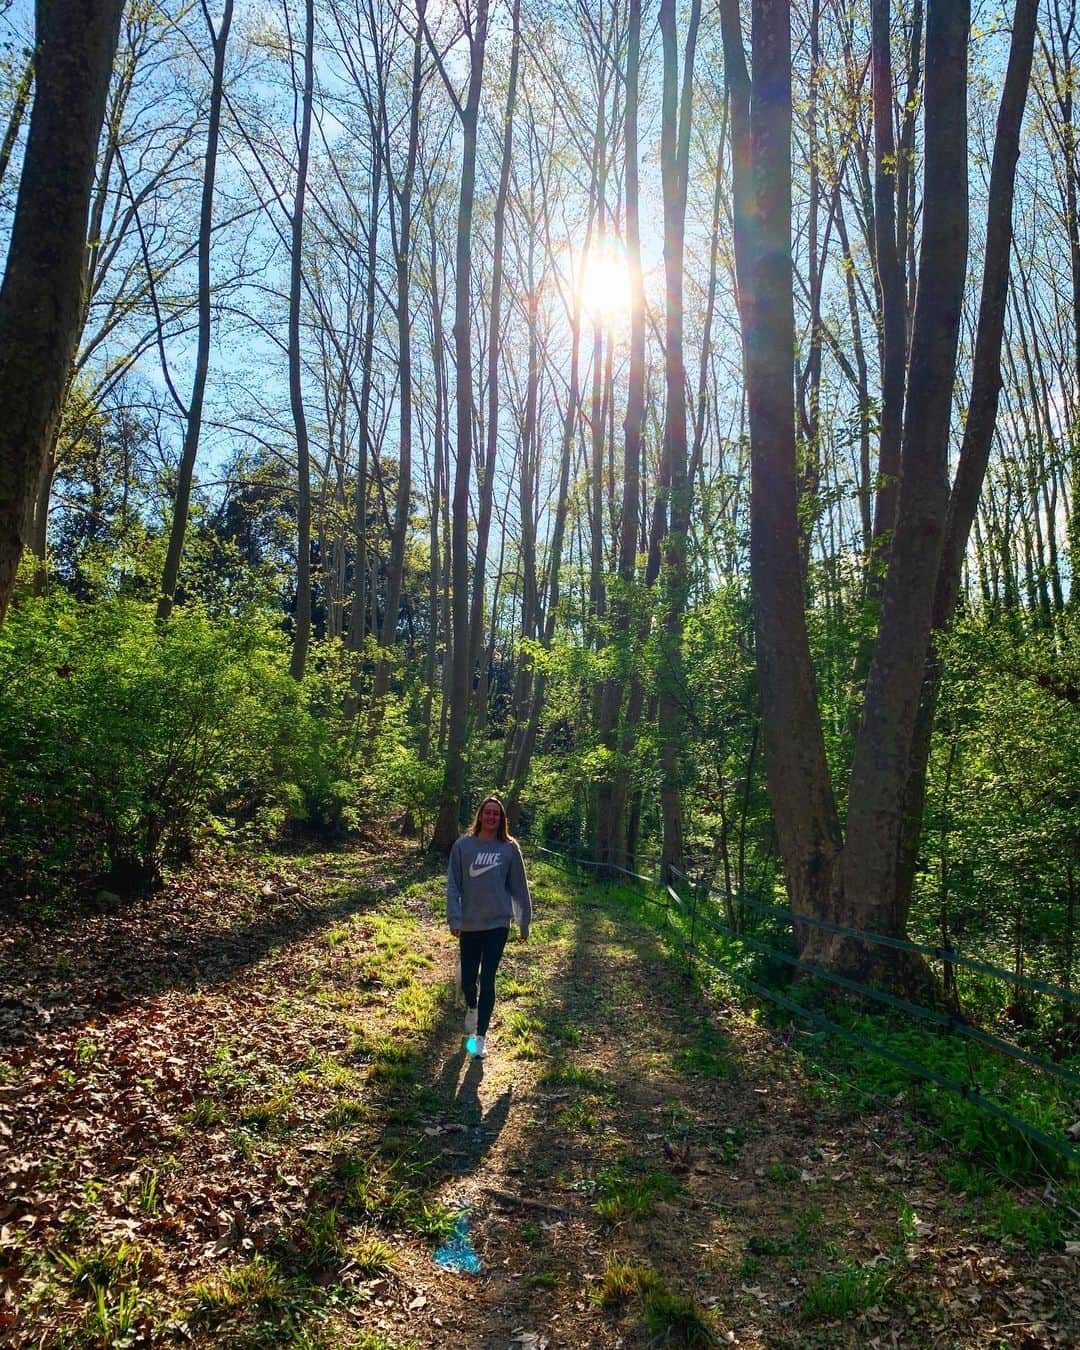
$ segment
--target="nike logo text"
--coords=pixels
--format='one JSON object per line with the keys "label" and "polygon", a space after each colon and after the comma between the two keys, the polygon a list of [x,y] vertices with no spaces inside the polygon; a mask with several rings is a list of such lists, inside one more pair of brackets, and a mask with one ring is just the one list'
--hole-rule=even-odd
{"label": "nike logo text", "polygon": [[500,863],[496,862],[479,868],[472,864],[469,865],[469,876],[475,878],[485,873],[498,867]]}

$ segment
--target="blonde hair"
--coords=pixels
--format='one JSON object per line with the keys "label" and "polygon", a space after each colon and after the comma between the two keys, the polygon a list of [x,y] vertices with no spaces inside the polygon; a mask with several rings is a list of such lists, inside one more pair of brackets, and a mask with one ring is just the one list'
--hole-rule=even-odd
{"label": "blonde hair", "polygon": [[493,794],[489,794],[480,802],[475,815],[473,823],[467,834],[475,836],[481,834],[483,809],[490,803],[494,803],[500,808],[500,821],[497,830],[497,838],[503,842],[517,843],[515,839],[509,834],[506,809],[501,799]]}

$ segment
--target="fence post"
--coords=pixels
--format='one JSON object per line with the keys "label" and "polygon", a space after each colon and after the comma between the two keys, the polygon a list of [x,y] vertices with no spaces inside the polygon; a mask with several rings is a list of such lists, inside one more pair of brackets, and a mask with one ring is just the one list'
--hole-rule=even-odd
{"label": "fence post", "polygon": [[696,929],[698,898],[696,886],[691,886],[691,922],[690,943],[688,951],[688,974],[692,979],[694,971],[694,956],[696,944]]}

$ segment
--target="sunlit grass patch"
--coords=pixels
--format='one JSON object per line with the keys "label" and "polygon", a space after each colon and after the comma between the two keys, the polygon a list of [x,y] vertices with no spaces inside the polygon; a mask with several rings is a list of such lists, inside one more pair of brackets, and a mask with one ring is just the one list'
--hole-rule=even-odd
{"label": "sunlit grass patch", "polygon": [[220,1103],[209,1097],[199,1097],[193,1104],[188,1114],[188,1119],[192,1124],[201,1129],[210,1128],[222,1122],[225,1118],[225,1112]]}
{"label": "sunlit grass patch", "polygon": [[400,896],[402,901],[414,898],[427,902],[431,915],[436,918],[445,919],[446,895],[445,881],[442,875],[415,882],[402,889]]}
{"label": "sunlit grass patch", "polygon": [[322,1210],[310,1209],[294,1231],[292,1240],[305,1265],[318,1268],[339,1264],[344,1257],[345,1246],[341,1230],[341,1221],[336,1205]]}
{"label": "sunlit grass patch", "polygon": [[711,1346],[717,1344],[717,1338],[707,1319],[707,1314],[688,1296],[677,1294],[662,1288],[651,1291],[644,1296],[643,1308],[646,1325],[660,1343],[694,1347]]}
{"label": "sunlit grass patch", "polygon": [[546,1072],[539,1081],[540,1087],[575,1087],[598,1094],[610,1094],[613,1090],[611,1082],[595,1069],[568,1064],[564,1064],[553,1068]]}
{"label": "sunlit grass patch", "polygon": [[276,1262],[258,1253],[249,1262],[212,1275],[194,1286],[190,1320],[194,1323],[217,1323],[230,1318],[249,1315],[266,1316],[281,1309],[287,1297],[287,1283]]}
{"label": "sunlit grass patch", "polygon": [[370,1043],[371,1062],[370,1076],[373,1081],[386,1085],[398,1085],[411,1080],[419,1068],[419,1057],[416,1048],[406,1041],[391,1035],[375,1037]]}
{"label": "sunlit grass patch", "polygon": [[144,1252],[132,1243],[122,1242],[114,1247],[99,1246],[73,1252],[56,1251],[55,1261],[66,1273],[75,1292],[83,1294],[91,1293],[95,1288],[105,1288],[121,1281],[137,1278],[144,1261]]}
{"label": "sunlit grass patch", "polygon": [[612,1260],[608,1263],[594,1295],[594,1301],[601,1307],[607,1309],[620,1308],[634,1298],[663,1289],[663,1279],[653,1267]]}
{"label": "sunlit grass patch", "polygon": [[358,1274],[364,1278],[374,1278],[388,1273],[393,1269],[395,1261],[395,1251],[389,1244],[375,1236],[367,1235],[348,1249],[348,1256]]}
{"label": "sunlit grass patch", "polygon": [[93,1302],[77,1335],[80,1344],[122,1346],[130,1344],[139,1328],[146,1320],[146,1311],[149,1300],[140,1290],[133,1288],[110,1291],[96,1285],[93,1289]]}
{"label": "sunlit grass patch", "polygon": [[427,986],[414,982],[402,987],[396,997],[394,1005],[394,1028],[400,1034],[423,1034],[430,1031],[440,1018],[444,986]]}
{"label": "sunlit grass patch", "polygon": [[139,1210],[146,1216],[151,1218],[157,1215],[161,1204],[160,1175],[156,1169],[150,1169],[139,1175],[135,1197],[135,1202]]}
{"label": "sunlit grass patch", "polygon": [[249,1087],[253,1081],[250,1066],[250,1058],[246,1053],[241,1051],[230,1041],[225,1041],[218,1044],[215,1048],[205,1072],[207,1081],[223,1091],[240,1091]]}
{"label": "sunlit grass patch", "polygon": [[253,1131],[277,1137],[288,1132],[295,1122],[297,1115],[291,1090],[287,1088],[282,1088],[270,1098],[245,1104],[239,1110],[237,1117],[241,1126]]}
{"label": "sunlit grass patch", "polygon": [[415,1350],[416,1345],[415,1341],[404,1342],[388,1338],[376,1331],[362,1331],[358,1340],[352,1343],[354,1350]]}
{"label": "sunlit grass patch", "polygon": [[592,1134],[598,1130],[602,1123],[598,1108],[600,1104],[592,1094],[586,1094],[577,1101],[559,1111],[556,1117],[556,1122],[559,1129],[568,1134],[579,1133]]}
{"label": "sunlit grass patch", "polygon": [[873,1306],[882,1298],[894,1273],[889,1264],[884,1262],[874,1267],[864,1266],[847,1259],[838,1270],[820,1274],[809,1286],[803,1299],[803,1312],[808,1316],[828,1320],[844,1318]]}
{"label": "sunlit grass patch", "polygon": [[512,975],[500,976],[498,987],[498,996],[501,1001],[513,1001],[523,998],[533,996],[539,991],[539,984],[530,978],[520,978]]}
{"label": "sunlit grass patch", "polygon": [[542,1053],[543,1022],[533,1014],[521,1011],[516,1011],[509,1014],[505,1023],[505,1035],[513,1057],[519,1059],[535,1059],[540,1057]]}
{"label": "sunlit grass patch", "polygon": [[620,1310],[632,1303],[639,1304],[646,1326],[654,1338],[654,1343],[690,1346],[708,1346],[716,1343],[716,1336],[709,1323],[707,1313],[690,1298],[670,1291],[659,1273],[650,1266],[612,1260],[607,1265],[592,1300],[607,1311]]}
{"label": "sunlit grass patch", "polygon": [[552,947],[566,947],[573,941],[573,927],[568,919],[558,916],[551,916],[537,922],[532,927],[530,937],[531,943]]}
{"label": "sunlit grass patch", "polygon": [[354,1068],[344,1064],[331,1055],[316,1056],[313,1066],[318,1075],[326,1086],[337,1091],[355,1091],[362,1082],[362,1075]]}
{"label": "sunlit grass patch", "polygon": [[344,1098],[329,1109],[324,1117],[327,1127],[333,1129],[342,1129],[369,1119],[372,1115],[372,1109],[370,1105],[361,1100],[352,1098]]}
{"label": "sunlit grass patch", "polygon": [[412,1179],[423,1172],[423,1165],[411,1164],[404,1157],[388,1158],[377,1153],[365,1158],[346,1156],[339,1158],[335,1168],[336,1183],[341,1195],[339,1209],[348,1219],[363,1219],[372,1224],[398,1229],[433,1243],[444,1241],[453,1230],[456,1213],[438,1201],[429,1200]]}
{"label": "sunlit grass patch", "polygon": [[625,1159],[602,1170],[597,1181],[597,1199],[593,1207],[599,1217],[609,1222],[631,1219],[643,1219],[653,1214],[656,1199],[668,1199],[683,1192],[684,1188],[671,1174],[660,1169],[650,1168],[635,1159]]}

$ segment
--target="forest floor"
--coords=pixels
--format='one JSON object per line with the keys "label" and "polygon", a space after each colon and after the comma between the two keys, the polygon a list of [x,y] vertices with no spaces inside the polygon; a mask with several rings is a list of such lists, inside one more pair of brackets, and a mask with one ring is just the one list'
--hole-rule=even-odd
{"label": "forest floor", "polygon": [[[442,876],[401,848],[197,863],[138,906],[42,926],[10,923],[0,939],[0,1343],[15,1346],[339,1346],[370,1350],[416,1347],[633,1347],[649,1345],[1039,1347],[1080,1345],[1080,1258],[1037,1242],[1039,1201],[1023,1190],[972,1199],[945,1186],[942,1157],[896,1111],[857,1112],[807,1077],[787,1033],[766,1028],[752,1011],[696,989],[657,933],[629,914],[618,893],[532,862],[537,918],[530,943],[509,946],[486,1061],[465,1056],[451,984],[454,953],[442,916]],[[441,1270],[432,1256],[455,1222],[467,1223],[480,1273]]]}

